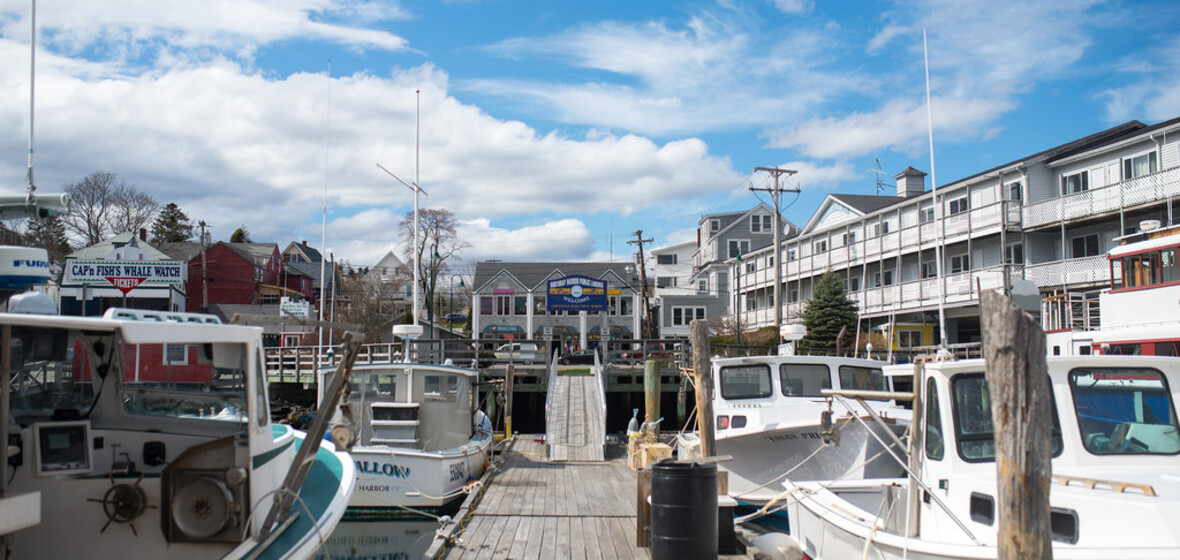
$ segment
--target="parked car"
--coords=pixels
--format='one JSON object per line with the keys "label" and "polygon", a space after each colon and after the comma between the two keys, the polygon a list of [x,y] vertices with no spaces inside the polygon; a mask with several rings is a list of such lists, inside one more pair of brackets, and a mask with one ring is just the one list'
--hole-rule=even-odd
{"label": "parked car", "polygon": [[559,358],[559,363],[563,365],[578,364],[594,364],[597,354],[597,350],[593,349],[581,349],[564,355]]}
{"label": "parked car", "polygon": [[670,344],[656,343],[650,343],[642,349],[629,351],[622,354],[622,361],[629,362],[640,365],[647,360],[672,360],[676,357],[676,353]]}
{"label": "parked car", "polygon": [[522,363],[525,365],[530,365],[540,358],[540,352],[538,346],[534,343],[524,343],[515,342],[501,345],[495,350],[494,355],[497,359]]}
{"label": "parked car", "polygon": [[459,323],[465,323],[467,320],[467,315],[463,313],[448,313],[442,317],[442,322],[450,324]]}

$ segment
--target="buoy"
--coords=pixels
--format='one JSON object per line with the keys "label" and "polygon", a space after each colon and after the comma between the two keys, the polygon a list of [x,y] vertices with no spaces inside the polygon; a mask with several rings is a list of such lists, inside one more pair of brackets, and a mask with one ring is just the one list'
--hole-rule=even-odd
{"label": "buoy", "polygon": [[635,434],[639,432],[639,425],[637,417],[638,409],[634,407],[633,412],[633,416],[630,420],[626,430],[626,435],[630,438]]}

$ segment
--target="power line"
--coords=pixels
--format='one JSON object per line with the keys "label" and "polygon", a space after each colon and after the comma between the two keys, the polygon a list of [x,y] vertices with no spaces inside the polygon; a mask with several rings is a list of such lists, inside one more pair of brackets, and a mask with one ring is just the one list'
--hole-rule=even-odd
{"label": "power line", "polygon": [[775,282],[773,292],[773,304],[775,311],[775,327],[781,329],[782,325],[782,311],[780,295],[782,265],[780,257],[781,237],[781,227],[782,217],[780,207],[781,193],[786,192],[800,193],[799,189],[791,189],[780,187],[780,176],[785,175],[789,176],[797,173],[798,171],[776,167],[755,167],[755,171],[765,171],[774,177],[774,186],[770,188],[760,188],[750,187],[750,191],[762,191],[769,192],[772,196],[775,218],[773,226]]}

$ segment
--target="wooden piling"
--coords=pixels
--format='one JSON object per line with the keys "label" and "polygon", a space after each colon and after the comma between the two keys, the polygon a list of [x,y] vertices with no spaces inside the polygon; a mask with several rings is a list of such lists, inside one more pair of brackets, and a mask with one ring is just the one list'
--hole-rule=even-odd
{"label": "wooden piling", "polygon": [[991,403],[997,476],[998,558],[1004,560],[1027,558],[1052,559],[1050,503],[1052,437],[1051,395],[1047,372],[1045,334],[1035,320],[998,291],[981,292],[981,322],[986,374]]}
{"label": "wooden piling", "polygon": [[714,385],[709,357],[711,349],[709,343],[707,323],[703,320],[692,320],[691,327],[692,361],[696,387],[695,395],[697,410],[697,418],[701,457],[709,457],[714,455],[715,449],[714,426],[714,418],[712,400]]}
{"label": "wooden piling", "polygon": [[513,405],[514,383],[515,369],[513,364],[508,364],[506,371],[505,390],[506,390],[505,411],[505,438],[512,438],[512,421]]}
{"label": "wooden piling", "polygon": [[660,378],[660,363],[654,360],[648,360],[644,361],[644,379],[645,411],[649,422],[655,422],[661,417],[660,410],[660,399],[661,395]]}

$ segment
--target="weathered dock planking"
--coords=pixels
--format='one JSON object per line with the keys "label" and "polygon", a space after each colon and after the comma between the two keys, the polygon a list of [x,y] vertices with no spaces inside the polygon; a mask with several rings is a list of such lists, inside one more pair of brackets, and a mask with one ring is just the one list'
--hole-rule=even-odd
{"label": "weathered dock planking", "polygon": [[636,474],[628,469],[624,449],[618,445],[608,445],[605,462],[550,462],[540,436],[517,435],[503,453],[504,463],[488,484],[479,500],[471,500],[471,511],[454,541],[444,549],[434,545],[425,556],[450,560],[577,558],[589,560],[624,560],[649,558],[648,549],[636,547]]}
{"label": "weathered dock planking", "polygon": [[550,397],[546,437],[551,461],[602,461],[605,441],[605,424],[603,416],[604,398],[599,380],[594,374],[580,375],[559,374],[553,379]]}

